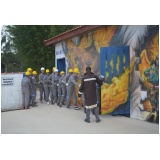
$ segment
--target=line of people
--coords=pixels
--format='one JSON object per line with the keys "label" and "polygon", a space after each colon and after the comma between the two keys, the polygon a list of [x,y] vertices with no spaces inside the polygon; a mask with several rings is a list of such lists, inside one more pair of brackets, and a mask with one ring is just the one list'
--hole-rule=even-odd
{"label": "line of people", "polygon": [[[60,73],[60,77],[58,74],[58,68],[57,70],[54,66],[53,69],[53,73],[50,74],[50,70],[48,69],[47,68],[45,72],[45,68],[42,67],[41,70],[41,74],[39,74],[40,90],[40,101],[41,103],[45,102],[45,103],[53,105],[53,104],[58,103],[56,104],[60,107],[62,107],[62,105],[66,105],[66,109],[70,107],[71,96],[73,98],[74,108],[75,110],[79,110],[80,109],[77,105],[77,101],[76,94],[75,86],[79,86],[78,82],[77,84],[78,77],[79,79],[78,74],[80,73],[78,68],[73,69],[75,70],[69,69],[67,76],[64,71],[61,71]],[[49,99],[50,96],[50,101]],[[46,75],[45,73],[46,71]]]}
{"label": "line of people", "polygon": [[31,106],[33,107],[38,106],[36,102],[36,90],[37,84],[36,77],[37,73],[36,71],[32,71],[31,67],[30,69],[29,67],[25,73],[25,76],[23,78],[21,82],[22,98],[22,109],[30,109],[30,105]]}
{"label": "line of people", "polygon": [[72,96],[75,110],[79,110],[80,109],[77,105],[77,101],[76,94],[75,85],[78,86],[80,85],[77,82],[78,78],[78,74],[80,73],[78,68],[73,69],[75,70],[69,69],[67,76],[64,71],[60,71],[60,77],[58,74],[58,69],[55,67],[53,67],[53,73],[50,74],[50,70],[43,67],[42,66],[41,71],[41,72],[38,77],[39,78],[39,82],[36,81],[36,78],[37,72],[32,70],[31,68],[28,68],[25,74],[25,76],[22,80],[21,84],[22,92],[22,108],[25,109],[29,109],[31,105],[33,107],[38,106],[36,102],[35,103],[36,97],[36,89],[37,85],[39,86],[40,94],[40,102],[43,103],[54,105],[56,102],[59,107],[62,107],[62,105],[66,105],[66,108],[70,108],[70,104],[71,98]]}
{"label": "line of people", "polygon": [[24,78],[23,78],[21,83],[22,91],[22,108],[25,109],[29,109],[31,105],[33,107],[37,106],[37,103],[35,102],[36,98],[36,89],[37,85],[39,85],[40,95],[40,101],[41,103],[45,103],[49,105],[51,104],[52,105],[56,103],[60,107],[62,107],[62,105],[66,105],[66,108],[70,108],[71,98],[73,99],[73,103],[75,111],[80,109],[77,105],[76,86],[80,87],[79,88],[78,96],[79,98],[82,96],[83,107],[85,108],[86,117],[85,122],[90,123],[90,109],[94,115],[95,115],[97,123],[101,121],[98,116],[98,110],[99,106],[98,106],[100,99],[99,95],[95,92],[97,92],[97,86],[101,85],[103,83],[102,76],[98,77],[92,72],[90,67],[86,68],[86,72],[82,78],[82,80],[81,85],[77,82],[79,78],[79,73],[80,73],[78,68],[74,68],[74,70],[70,69],[68,70],[68,74],[66,75],[64,71],[61,71],[59,76],[58,73],[58,69],[55,67],[53,67],[53,71],[50,75],[50,70],[43,67],[42,66],[41,71],[41,72],[38,77],[39,78],[39,82],[36,81],[36,77],[37,73],[36,71],[33,71],[33,73],[31,68],[28,68]]}

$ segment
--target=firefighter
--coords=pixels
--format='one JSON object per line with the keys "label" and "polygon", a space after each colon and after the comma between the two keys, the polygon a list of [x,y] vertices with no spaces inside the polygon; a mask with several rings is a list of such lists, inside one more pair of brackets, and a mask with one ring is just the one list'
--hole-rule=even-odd
{"label": "firefighter", "polygon": [[27,71],[28,72],[30,72],[30,76],[29,77],[31,84],[30,92],[30,96],[29,105],[32,106],[32,102],[33,104],[32,100],[34,96],[33,91],[33,86],[32,73],[32,68],[28,68]]}
{"label": "firefighter", "polygon": [[37,83],[36,79],[37,73],[38,72],[34,71],[31,73],[33,74],[32,77],[33,86],[32,89],[32,107],[34,107],[38,106],[36,103],[36,91]]}
{"label": "firefighter", "polygon": [[68,81],[69,77],[73,74],[73,69],[69,69],[68,72],[68,73],[65,77],[65,83],[67,87],[68,85]]}
{"label": "firefighter", "polygon": [[32,76],[32,70],[33,72],[32,68],[28,68],[27,71],[28,73],[29,71]]}
{"label": "firefighter", "polygon": [[77,83],[78,78],[78,74],[80,73],[78,68],[75,68],[72,75],[69,77],[68,82],[67,91],[66,104],[66,108],[69,108],[70,102],[71,97],[73,97],[74,108],[75,110],[79,110],[80,109],[77,105],[76,92],[75,85],[78,86],[80,85]]}
{"label": "firefighter", "polygon": [[30,91],[32,86],[29,78],[30,74],[30,72],[26,72],[25,75],[25,77],[23,78],[21,82],[22,96],[22,109],[29,109],[30,108],[29,105],[30,95]]}
{"label": "firefighter", "polygon": [[43,84],[43,80],[45,75],[45,69],[43,66],[41,69],[41,73],[39,75],[39,82],[40,96],[40,102],[43,103],[43,96],[45,101],[45,93]]}
{"label": "firefighter", "polygon": [[[50,95],[51,103],[53,106],[53,99],[54,101],[53,92],[53,85],[51,83],[50,91]],[[52,70],[53,72],[52,74],[50,74],[49,79],[52,83],[52,76],[53,78],[55,74],[54,74],[54,70],[57,68],[55,67],[54,66]]]}
{"label": "firefighter", "polygon": [[79,89],[78,95],[79,99],[81,97],[83,92],[84,92],[85,102],[86,113],[86,117],[85,122],[90,123],[90,110],[93,110],[96,120],[97,123],[101,121],[98,115],[97,105],[96,90],[96,84],[97,82],[100,86],[102,84],[104,79],[103,80],[104,76],[103,78],[101,75],[102,79],[98,78],[99,77],[93,74],[95,73],[91,72],[91,67],[86,67],[86,74],[85,72],[83,79],[82,77],[82,81]]}
{"label": "firefighter", "polygon": [[58,91],[58,98],[57,105],[58,103],[59,107],[63,107],[62,106],[64,103],[65,98],[66,94],[66,90],[65,79],[65,72],[63,71],[61,71],[60,74],[62,76],[59,80]]}
{"label": "firefighter", "polygon": [[54,72],[54,76],[52,78],[53,94],[53,104],[57,103],[57,94],[58,90],[57,92],[59,80],[58,73],[58,69],[55,69]]}
{"label": "firefighter", "polygon": [[48,69],[46,69],[46,75],[44,77],[43,81],[45,93],[45,99],[47,104],[49,105],[50,104],[49,101],[49,95],[50,91],[51,81],[49,80],[49,76],[50,70]]}
{"label": "firefighter", "polygon": [[[64,80],[66,85],[66,95],[67,95],[68,80],[69,78],[73,73],[73,69],[69,69],[68,72],[68,74],[66,75]],[[66,96],[65,98],[65,103],[66,105],[67,98]]]}

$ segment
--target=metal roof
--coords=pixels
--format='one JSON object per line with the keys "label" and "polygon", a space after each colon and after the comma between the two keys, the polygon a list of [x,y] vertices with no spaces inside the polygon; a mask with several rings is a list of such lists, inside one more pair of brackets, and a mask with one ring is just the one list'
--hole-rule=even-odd
{"label": "metal roof", "polygon": [[53,37],[49,39],[45,40],[44,41],[45,46],[53,45],[60,42],[70,38],[73,38],[85,33],[95,30],[95,29],[103,27],[102,25],[83,25],[79,26],[73,29],[60,34]]}

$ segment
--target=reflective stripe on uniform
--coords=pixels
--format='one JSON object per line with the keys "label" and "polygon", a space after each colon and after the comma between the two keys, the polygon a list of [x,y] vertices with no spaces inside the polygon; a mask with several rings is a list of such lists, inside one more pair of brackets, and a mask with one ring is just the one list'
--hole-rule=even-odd
{"label": "reflective stripe on uniform", "polygon": [[97,104],[89,106],[85,106],[86,109],[91,109],[97,107]]}
{"label": "reflective stripe on uniform", "polygon": [[89,79],[84,79],[84,81],[89,81],[96,80],[96,78],[87,78]]}
{"label": "reflective stripe on uniform", "polygon": [[82,92],[77,92],[80,94],[82,94]]}

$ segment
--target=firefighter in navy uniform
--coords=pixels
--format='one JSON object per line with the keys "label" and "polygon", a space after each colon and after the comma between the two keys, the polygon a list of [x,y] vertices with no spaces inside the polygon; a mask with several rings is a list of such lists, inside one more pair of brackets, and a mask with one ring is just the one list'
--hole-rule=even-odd
{"label": "firefighter in navy uniform", "polygon": [[103,82],[103,79],[101,79],[92,72],[91,73],[91,69],[90,67],[86,67],[86,74],[85,72],[83,79],[82,77],[82,81],[79,89],[78,95],[79,99],[81,97],[83,92],[84,92],[85,102],[86,113],[86,117],[85,122],[90,123],[90,110],[93,110],[94,116],[95,114],[96,121],[97,123],[101,121],[98,115],[97,103],[96,90],[96,84],[97,82],[100,86]]}

